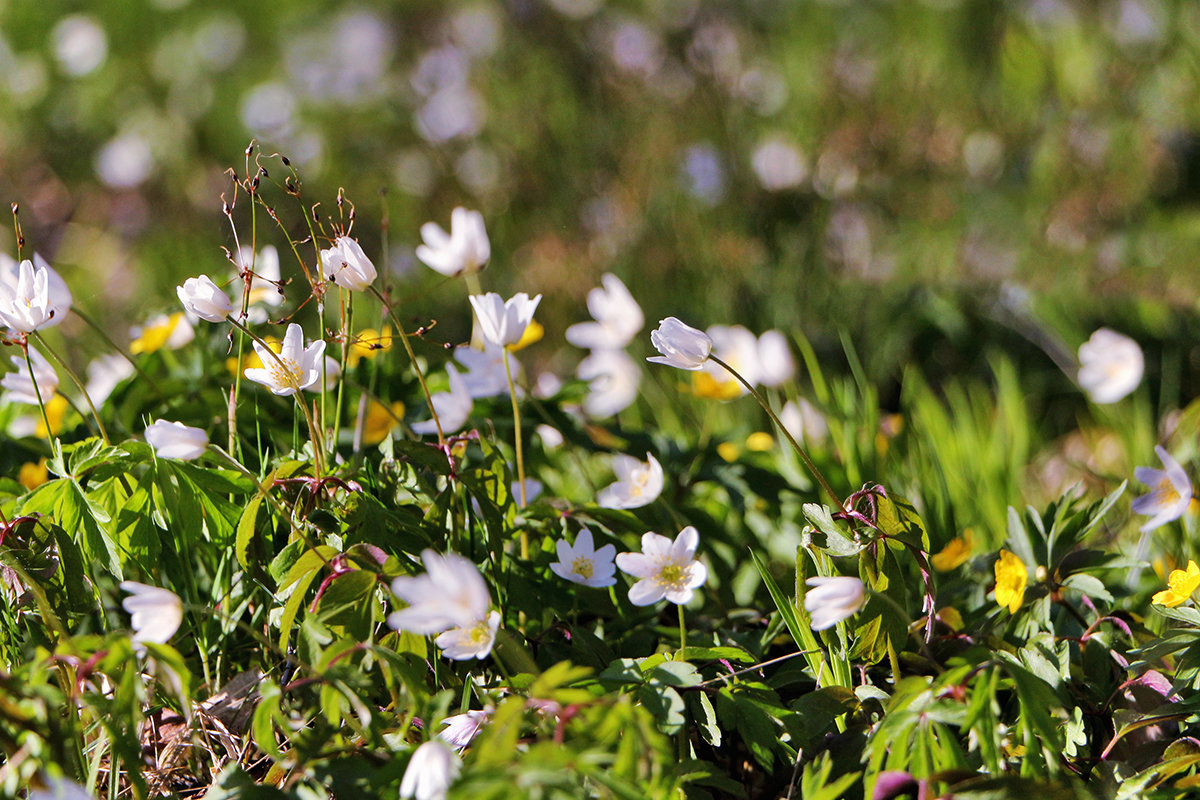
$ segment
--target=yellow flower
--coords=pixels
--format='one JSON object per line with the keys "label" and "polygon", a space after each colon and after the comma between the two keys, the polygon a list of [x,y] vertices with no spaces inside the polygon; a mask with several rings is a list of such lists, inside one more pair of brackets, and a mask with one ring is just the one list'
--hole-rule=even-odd
{"label": "yellow flower", "polygon": [[1168,577],[1168,588],[1154,595],[1152,599],[1153,603],[1171,607],[1177,606],[1189,599],[1192,594],[1200,585],[1200,569],[1194,561],[1189,560],[1187,570],[1173,570]]}
{"label": "yellow flower", "polygon": [[47,460],[43,458],[36,463],[30,462],[23,463],[19,469],[18,480],[27,490],[31,491],[43,484],[48,480],[48,475]]}
{"label": "yellow flower", "polygon": [[962,536],[953,538],[940,552],[931,556],[930,561],[935,570],[942,572],[947,572],[955,569],[963,564],[970,558],[973,547],[973,537],[970,530],[965,530]]}
{"label": "yellow flower", "polygon": [[384,441],[399,424],[405,414],[405,405],[399,401],[392,402],[390,406],[386,406],[376,400],[370,399],[365,415],[362,441],[364,445],[371,446]]}
{"label": "yellow flower", "polygon": [[542,339],[544,334],[544,327],[535,320],[531,319],[520,339],[515,343],[508,347],[510,352],[515,352],[536,342]]}
{"label": "yellow flower", "polygon": [[770,434],[762,431],[757,431],[750,434],[746,440],[746,446],[748,450],[755,452],[763,452],[771,450],[774,445],[774,439]]}
{"label": "yellow flower", "polygon": [[391,327],[385,325],[380,332],[370,328],[360,330],[350,343],[347,352],[347,360],[349,367],[354,368],[362,358],[372,359],[379,353],[391,349],[393,343]]}
{"label": "yellow flower", "polygon": [[142,327],[137,331],[136,336],[131,342],[129,347],[131,354],[146,354],[153,353],[169,343],[181,324],[191,326],[186,322],[185,313],[181,311],[168,315],[160,315],[152,318]]}
{"label": "yellow flower", "polygon": [[1027,582],[1027,570],[1025,565],[1015,554],[1002,549],[994,567],[996,581],[995,592],[996,602],[1003,607],[1007,606],[1010,612],[1015,614],[1022,604]]}
{"label": "yellow flower", "polygon": [[735,379],[719,380],[705,370],[692,372],[692,391],[695,396],[707,399],[726,401],[732,400],[742,396],[743,390],[741,386]]}
{"label": "yellow flower", "polygon": [[718,455],[727,462],[732,463],[736,461],[740,455],[740,449],[737,444],[730,442],[721,442],[716,448]]}
{"label": "yellow flower", "polygon": [[48,420],[50,427],[49,433],[56,435],[61,432],[63,420],[70,407],[68,400],[62,395],[56,394],[45,403],[45,421],[40,414],[37,414],[36,435],[40,437],[47,437],[46,422]]}

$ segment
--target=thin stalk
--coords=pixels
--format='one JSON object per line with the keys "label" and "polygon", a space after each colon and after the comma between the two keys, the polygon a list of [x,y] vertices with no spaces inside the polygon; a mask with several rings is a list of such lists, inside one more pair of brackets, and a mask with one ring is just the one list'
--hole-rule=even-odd
{"label": "thin stalk", "polygon": [[[45,341],[39,332],[35,331],[31,334],[40,346],[60,368],[64,370],[80,390],[95,421],[97,427],[106,446],[111,444],[105,428],[85,386],[74,371],[70,367]],[[46,413],[43,408],[43,416]]]}
{"label": "thin stalk", "polygon": [[[347,302],[341,341],[341,378],[338,382],[335,404],[332,443],[332,452],[336,453],[339,438],[343,410],[344,390],[348,368],[348,356],[353,327],[353,294],[351,293]],[[324,401],[325,393],[323,389],[322,396],[322,410],[324,415]],[[322,370],[324,373],[324,361]]]}
{"label": "thin stalk", "polygon": [[760,393],[735,370],[728,364],[716,356],[710,354],[709,359],[718,364],[736,378],[758,402],[785,437],[837,509],[843,508],[841,501],[824,476],[806,452],[796,441]]}
{"label": "thin stalk", "polygon": [[27,367],[41,414],[46,430],[46,434],[51,453],[53,454],[54,450],[54,435],[47,415],[43,398],[35,376],[31,359],[29,355],[27,342],[22,348]]}
{"label": "thin stalk", "polygon": [[[503,354],[507,380],[510,392],[514,420],[515,438],[515,453],[518,475],[518,480],[520,508],[524,508],[527,504],[521,423],[519,404],[513,379],[509,356],[508,347],[503,347]],[[523,527],[520,533],[520,548],[521,558],[526,561],[529,557],[529,540],[528,533]]]}
{"label": "thin stalk", "polygon": [[76,307],[72,307],[70,312],[77,316],[94,331],[114,350],[133,366],[135,371],[143,381],[143,385],[147,387],[155,394],[158,399],[163,399],[163,395],[158,391],[156,383],[123,348],[116,344],[104,329],[89,316]]}
{"label": "thin stalk", "polygon": [[439,446],[445,447],[445,436],[432,400],[432,396],[425,381],[423,373],[418,363],[406,330],[383,295],[373,286],[369,286],[369,290],[380,302],[399,333],[424,395],[437,431]]}
{"label": "thin stalk", "polygon": [[684,608],[683,604],[677,604],[678,618],[678,622],[680,641],[679,651],[683,651],[686,647],[686,628]]}

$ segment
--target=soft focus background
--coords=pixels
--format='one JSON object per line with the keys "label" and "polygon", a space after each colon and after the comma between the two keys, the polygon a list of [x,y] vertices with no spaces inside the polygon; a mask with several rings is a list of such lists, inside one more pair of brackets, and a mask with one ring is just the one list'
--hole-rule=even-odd
{"label": "soft focus background", "polygon": [[[585,294],[607,270],[622,276],[653,321],[670,313],[694,324],[733,323],[805,333],[831,371],[846,370],[845,341],[851,342],[886,406],[897,401],[903,368],[915,363],[935,382],[959,372],[990,374],[989,353],[1002,347],[1034,385],[1063,400],[1033,415],[1066,428],[1082,402],[1061,369],[1092,329],[1105,324],[1136,337],[1147,350],[1149,391],[1161,411],[1195,395],[1200,356],[1193,311],[1200,286],[1200,133],[1197,85],[1200,6],[1165,0],[925,0],[921,2],[508,0],[504,2],[245,2],[134,0],[81,12],[76,3],[0,1],[0,199],[19,202],[27,242],[65,274],[82,308],[110,324],[118,338],[151,307],[170,305],[177,281],[200,272],[228,274],[222,247],[235,244],[221,208],[228,167],[245,174],[247,144],[287,156],[301,176],[304,206],[333,217],[338,187],[357,205],[356,235],[391,277],[416,319],[437,318],[443,339],[460,340],[469,321],[461,289],[414,261],[419,226],[462,205],[483,211],[494,245],[486,290],[542,292],[547,337],[532,356],[565,373],[579,356],[561,344],[564,326],[581,318]],[[300,204],[268,186],[294,237],[304,233]],[[257,241],[284,244],[281,232],[260,216]],[[274,183],[286,176],[279,159],[262,158]],[[248,202],[235,212],[241,235],[250,231]],[[0,235],[0,249],[14,253],[11,230]]]}

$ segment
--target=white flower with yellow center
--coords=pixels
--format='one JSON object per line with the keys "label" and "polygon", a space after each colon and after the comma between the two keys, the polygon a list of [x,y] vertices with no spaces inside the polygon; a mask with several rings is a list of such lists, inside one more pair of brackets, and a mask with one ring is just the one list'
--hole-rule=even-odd
{"label": "white flower with yellow center", "polygon": [[273,353],[255,341],[254,348],[264,366],[260,368],[248,368],[243,373],[248,380],[267,386],[274,394],[284,396],[291,395],[316,383],[321,378],[323,357],[326,344],[324,340],[318,340],[305,347],[303,333],[299,324],[291,323],[277,353]]}
{"label": "white flower with yellow center", "polygon": [[707,568],[694,557],[698,542],[698,533],[694,527],[688,526],[681,531],[674,541],[656,533],[648,532],[642,536],[642,553],[621,553],[616,556],[615,563],[622,571],[640,579],[629,589],[629,599],[635,606],[648,606],[664,598],[681,606],[690,601],[696,588],[704,584],[707,578]]}
{"label": "white flower with yellow center", "polygon": [[597,499],[598,504],[604,508],[627,509],[642,507],[654,501],[663,490],[664,478],[661,465],[651,454],[647,453],[647,462],[643,463],[631,456],[619,455],[614,458],[613,468],[619,480],[601,491]]}
{"label": "white flower with yellow center", "polygon": [[600,588],[616,584],[614,559],[615,555],[615,547],[611,544],[604,545],[599,550],[595,549],[592,533],[586,529],[582,529],[576,538],[574,546],[567,543],[565,539],[556,541],[556,549],[559,560],[550,565],[550,569],[561,578],[590,587]]}
{"label": "white flower with yellow center", "polygon": [[452,660],[483,659],[492,651],[501,617],[497,611],[491,611],[486,618],[477,621],[471,625],[453,628],[437,636],[434,641],[444,656]]}
{"label": "white flower with yellow center", "polygon": [[1140,528],[1142,532],[1148,531],[1179,518],[1188,510],[1193,494],[1191,483],[1183,467],[1161,446],[1156,446],[1155,451],[1164,465],[1164,471],[1148,467],[1136,467],[1135,479],[1153,488],[1150,493],[1134,499],[1131,509],[1137,514],[1151,515],[1151,519]]}

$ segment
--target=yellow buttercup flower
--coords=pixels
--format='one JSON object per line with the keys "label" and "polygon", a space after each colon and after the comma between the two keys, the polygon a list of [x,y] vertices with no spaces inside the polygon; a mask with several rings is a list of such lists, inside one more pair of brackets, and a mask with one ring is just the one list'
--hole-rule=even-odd
{"label": "yellow buttercup flower", "polygon": [[159,315],[150,319],[146,324],[136,331],[135,337],[130,343],[129,349],[132,354],[148,354],[154,352],[167,345],[172,349],[190,341],[192,334],[191,325],[187,321],[183,311],[169,315]]}
{"label": "yellow buttercup flower", "polygon": [[743,395],[743,388],[735,379],[719,380],[707,371],[697,371],[692,373],[692,391],[695,396],[707,399],[713,399],[721,401],[730,401]]}
{"label": "yellow buttercup flower", "polygon": [[49,422],[51,434],[56,435],[62,431],[62,424],[70,405],[67,399],[63,395],[56,394],[45,403],[45,421],[38,413],[36,427],[36,436],[43,437],[47,436],[46,422]]}
{"label": "yellow buttercup flower", "polygon": [[1190,598],[1200,585],[1200,569],[1194,561],[1189,560],[1186,571],[1177,569],[1172,571],[1167,580],[1168,588],[1155,594],[1152,599],[1153,603],[1170,607],[1178,606]]}
{"label": "yellow buttercup flower", "polygon": [[544,334],[544,328],[540,323],[535,320],[531,319],[519,340],[508,347],[510,352],[515,352],[536,342],[542,339]]}
{"label": "yellow buttercup flower", "polygon": [[371,399],[368,404],[363,423],[363,432],[362,441],[364,445],[369,446],[375,445],[385,440],[400,423],[405,413],[405,405],[399,401],[392,402],[388,407],[376,400]]}
{"label": "yellow buttercup flower", "polygon": [[1027,582],[1027,570],[1025,564],[1015,554],[1002,549],[994,567],[996,581],[995,592],[995,599],[1000,606],[1009,608],[1010,613],[1015,614],[1022,604]]}
{"label": "yellow buttercup flower", "polygon": [[717,445],[716,450],[720,457],[727,462],[732,463],[736,461],[740,455],[740,447],[735,443],[726,441]]}
{"label": "yellow buttercup flower", "polygon": [[939,552],[931,556],[930,561],[935,570],[942,572],[947,572],[955,569],[963,564],[970,558],[973,547],[973,537],[970,530],[966,530],[962,535],[953,539]]}
{"label": "yellow buttercup flower", "polygon": [[36,463],[28,462],[21,465],[18,474],[18,482],[28,490],[31,491],[47,482],[49,475],[47,465],[47,459],[43,458]]}
{"label": "yellow buttercup flower", "polygon": [[360,330],[350,343],[347,352],[347,362],[352,369],[364,358],[371,359],[381,352],[390,350],[393,344],[391,327],[385,325],[380,332],[370,328]]}
{"label": "yellow buttercup flower", "polygon": [[747,449],[753,452],[763,452],[771,450],[774,445],[774,439],[770,434],[762,431],[757,431],[748,435],[746,442]]}

